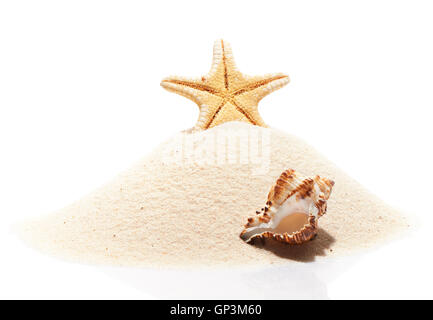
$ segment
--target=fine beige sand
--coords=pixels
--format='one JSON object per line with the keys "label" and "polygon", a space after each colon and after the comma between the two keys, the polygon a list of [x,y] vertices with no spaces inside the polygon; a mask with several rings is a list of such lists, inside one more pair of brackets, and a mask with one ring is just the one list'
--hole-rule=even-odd
{"label": "fine beige sand", "polygon": [[[182,133],[163,144],[131,168],[107,184],[76,203],[43,218],[23,224],[19,227],[20,234],[30,245],[47,253],[70,260],[87,263],[139,266],[238,265],[263,265],[293,261],[307,262],[355,252],[378,244],[396,235],[408,226],[405,218],[366,190],[302,140],[280,131],[237,122],[230,122],[197,134]],[[311,242],[296,247],[268,240],[264,243],[246,244],[239,237],[247,218],[264,205],[270,188],[282,171],[291,167],[304,175],[322,175],[334,180],[335,184],[328,206],[328,213],[319,220],[320,229],[317,237]]]}

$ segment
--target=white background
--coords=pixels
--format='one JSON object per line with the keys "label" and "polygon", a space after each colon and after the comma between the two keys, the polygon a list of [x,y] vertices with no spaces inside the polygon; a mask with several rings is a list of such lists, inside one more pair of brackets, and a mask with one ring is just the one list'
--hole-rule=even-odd
{"label": "white background", "polygon": [[189,100],[167,92],[159,86],[160,80],[167,75],[201,76],[210,69],[213,40],[223,38],[231,43],[239,69],[249,75],[281,71],[290,75],[293,82],[260,102],[260,112],[267,123],[303,138],[376,194],[421,223],[411,234],[356,259],[335,276],[325,281],[323,298],[431,298],[433,259],[430,227],[433,219],[432,199],[433,31],[433,5],[431,1],[169,1],[0,1],[0,298],[146,298],[159,297],[144,287],[135,286],[103,268],[65,263],[24,247],[10,230],[12,224],[27,217],[36,217],[60,208],[88,193],[143,156],[174,133],[194,125],[199,109]]}

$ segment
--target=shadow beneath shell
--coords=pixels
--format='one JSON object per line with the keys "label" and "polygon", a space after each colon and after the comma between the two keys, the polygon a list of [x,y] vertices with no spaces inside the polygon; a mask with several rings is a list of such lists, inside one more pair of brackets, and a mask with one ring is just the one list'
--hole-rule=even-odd
{"label": "shadow beneath shell", "polygon": [[252,245],[260,249],[269,251],[282,258],[302,262],[313,262],[317,256],[325,256],[332,250],[331,247],[335,240],[336,239],[323,229],[319,228],[318,232],[315,238],[308,242],[300,245],[291,245],[271,239],[255,239]]}

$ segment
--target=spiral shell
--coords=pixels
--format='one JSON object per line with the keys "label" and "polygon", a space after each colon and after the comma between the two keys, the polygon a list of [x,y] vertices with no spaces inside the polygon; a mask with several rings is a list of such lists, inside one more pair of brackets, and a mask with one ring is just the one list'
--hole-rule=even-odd
{"label": "spiral shell", "polygon": [[249,242],[257,238],[272,238],[279,241],[291,244],[300,244],[310,240],[316,235],[318,227],[318,219],[327,212],[327,203],[334,185],[334,181],[318,176],[318,175],[313,178],[306,178],[299,175],[292,169],[288,169],[282,173],[268,194],[268,200],[265,207],[260,211],[256,211],[256,216],[249,218],[245,228],[239,236],[245,241]]}

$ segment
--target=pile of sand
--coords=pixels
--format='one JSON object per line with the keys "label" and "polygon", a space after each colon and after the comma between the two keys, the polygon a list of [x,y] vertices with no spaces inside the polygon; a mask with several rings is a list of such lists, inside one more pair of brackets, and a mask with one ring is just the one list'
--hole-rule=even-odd
{"label": "pile of sand", "polygon": [[[375,244],[407,226],[405,219],[398,213],[366,190],[301,140],[277,130],[259,127],[237,122],[231,122],[197,134],[182,133],[160,146],[147,157],[106,185],[79,201],[44,218],[24,224],[20,229],[22,237],[35,247],[45,252],[71,260],[90,263],[143,266],[182,265],[264,264],[285,262],[289,260],[312,261],[317,257],[349,253]],[[320,229],[316,239],[300,246],[291,246],[267,240],[265,244],[248,245],[238,237],[248,217],[265,205],[268,191],[282,171],[291,167],[304,175],[322,175],[331,179],[336,183],[329,201],[327,214],[319,220]]]}

